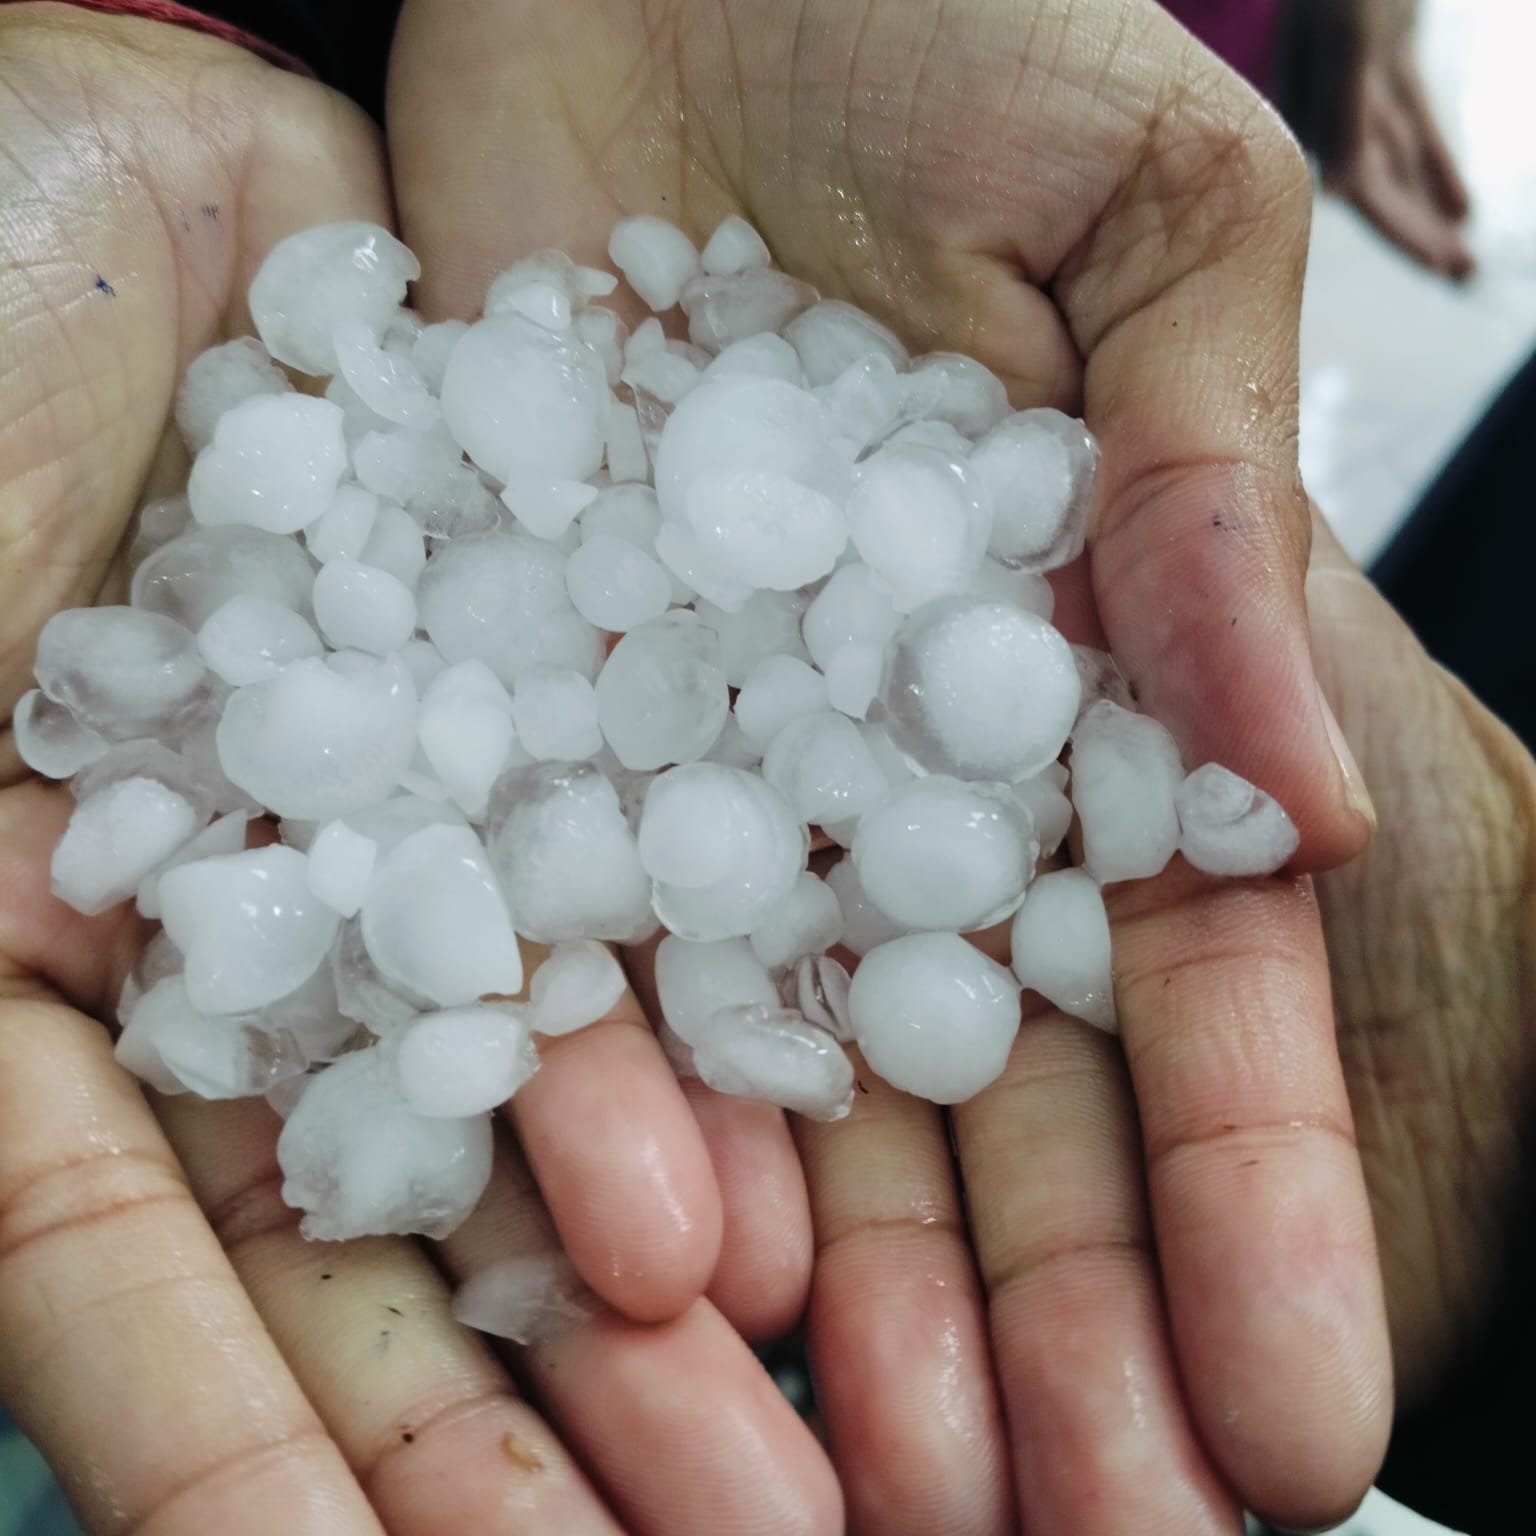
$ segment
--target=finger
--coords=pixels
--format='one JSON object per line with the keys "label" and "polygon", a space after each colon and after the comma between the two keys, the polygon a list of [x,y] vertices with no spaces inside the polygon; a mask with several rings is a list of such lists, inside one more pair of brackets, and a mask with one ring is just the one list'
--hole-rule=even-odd
{"label": "finger", "polygon": [[350,1472],[284,1364],[205,1223],[139,1091],[114,1062],[105,1030],[13,972],[0,1011],[0,1392],[53,1466],[68,1497],[91,1532],[178,1536],[210,1531],[253,1536],[280,1530],[302,1536],[377,1536],[381,1529]]}
{"label": "finger", "polygon": [[211,1104],[186,1099],[159,1100],[159,1116],[212,1228],[271,1335],[392,1536],[427,1536],[469,1530],[489,1536],[538,1536],[554,1530],[572,1536],[618,1536],[619,1528],[584,1476],[539,1416],[521,1400],[504,1368],[474,1335],[451,1317],[449,1289],[421,1246],[405,1240],[372,1239],[343,1243],[306,1242],[298,1233],[298,1212],[283,1204],[275,1149],[279,1121],[263,1102]]}
{"label": "finger", "polygon": [[[540,1069],[518,1092],[507,1109],[570,1258],[589,1285],[621,1312],[642,1321],[656,1321],[681,1313],[708,1286],[720,1250],[721,1205],[708,1153],[690,1108],[632,990],[627,991],[606,1018],[580,1031],[540,1042]],[[537,946],[529,946],[530,969],[541,956]]]}
{"label": "finger", "polygon": [[[1359,852],[1371,828],[1369,801],[1330,724],[1309,656],[1303,590],[1310,523],[1296,462],[1298,317],[1312,193],[1304,165],[1262,102],[1185,42],[1178,94],[1143,99],[1121,182],[1099,223],[1058,271],[1053,288],[1086,362],[1083,404],[1105,452],[1092,557],[1094,586],[1108,639],[1145,705],[1175,731],[1192,765],[1215,759],[1263,785],[1289,809],[1302,835],[1301,866],[1327,867]],[[1148,15],[1146,29],[1174,24]]]}
{"label": "finger", "polygon": [[1428,96],[1422,76],[1408,47],[1397,55],[1394,80],[1397,92],[1414,121],[1422,155],[1422,166],[1439,206],[1448,217],[1459,222],[1467,218],[1471,210],[1470,194],[1441,129],[1439,119]]}
{"label": "finger", "polygon": [[[707,1300],[700,1299],[679,1317],[659,1325],[640,1326],[603,1309],[559,1336],[525,1350],[507,1346],[520,1372],[572,1449],[578,1452],[633,1536],[833,1536],[842,1529],[841,1499],[827,1459],[750,1352]],[[503,1148],[488,1194],[470,1220],[440,1246],[449,1271],[465,1277],[501,1256],[547,1250],[551,1236],[531,1183]]]}
{"label": "finger", "polygon": [[1251,1508],[1282,1525],[1311,1528],[1331,1524],[1356,1507],[1380,1464],[1390,1419],[1391,1372],[1371,1219],[1334,1039],[1327,971],[1312,891],[1306,883],[1280,879],[1218,885],[1177,864],[1156,880],[1109,891],[1122,1029],[1138,1107],[1153,1220],[1181,1373],[1204,1442],[1219,1468]]}
{"label": "finger", "polygon": [[890,1088],[854,1055],[859,1087],[851,1117],[830,1126],[797,1121],[796,1136],[805,1165],[815,1225],[816,1251],[807,1328],[818,1399],[847,1499],[851,1532],[888,1536],[944,1531],[946,1536],[1002,1536],[1017,1529],[1001,1412],[993,1375],[983,1306],[941,1111]]}
{"label": "finger", "polygon": [[1049,1010],[1026,1019],[1002,1078],[951,1114],[985,1292],[1024,1525],[1033,1536],[1113,1536],[1133,1529],[1141,1536],[1181,1536],[1242,1530],[1241,1512],[1201,1447],[1181,1394],[1146,1216],[1134,1107],[1119,1048],[1112,1038]]}
{"label": "finger", "polygon": [[1434,205],[1426,188],[1419,179],[1405,180],[1396,174],[1382,145],[1368,142],[1363,147],[1346,186],[1360,212],[1385,236],[1413,258],[1433,270],[1460,277],[1470,270],[1470,255],[1461,234]]}

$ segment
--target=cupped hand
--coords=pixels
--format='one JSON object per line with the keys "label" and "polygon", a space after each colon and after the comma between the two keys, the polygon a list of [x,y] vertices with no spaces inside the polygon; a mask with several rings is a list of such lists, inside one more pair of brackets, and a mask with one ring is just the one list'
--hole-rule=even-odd
{"label": "cupped hand", "polygon": [[[701,237],[728,211],[749,216],[787,269],[880,314],[914,343],[970,351],[1004,375],[1016,404],[1080,408],[1104,445],[1104,482],[1090,545],[1091,601],[1077,604],[1082,634],[1101,626],[1148,709],[1170,724],[1192,764],[1217,759],[1264,785],[1291,811],[1303,835],[1298,869],[1325,869],[1360,851],[1372,829],[1370,803],[1316,684],[1303,595],[1310,522],[1295,463],[1297,321],[1309,194],[1300,160],[1269,112],[1147,0],[966,0],[881,7],[845,0],[649,0],[410,0],[395,38],[388,124],[403,233],[423,259],[428,310],[472,314],[491,275],[525,250],[553,244],[600,263],[610,223],[625,212],[662,212]],[[721,1184],[727,1235],[710,1296],[748,1333],[793,1316],[805,1279],[797,1180],[807,1183],[817,1245],[809,1317],[829,1435],[855,1529],[882,1533],[1238,1531],[1241,1503],[1291,1525],[1315,1525],[1352,1507],[1378,1465],[1389,1415],[1390,1371],[1371,1221],[1337,1054],[1316,901],[1304,879],[1217,886],[1176,870],[1143,889],[1112,892],[1124,1050],[1058,1016],[1028,1020],[1003,1081],[951,1118],[887,1091],[868,1075],[849,1123],[797,1131],[800,1170],[780,1116],[697,1096]]]}
{"label": "cupped hand", "polygon": [[[720,1208],[703,1140],[631,996],[608,1021],[556,1047],[516,1115],[526,1163],[507,1138],[485,1206],[451,1243],[430,1249],[402,1239],[309,1245],[279,1197],[275,1116],[259,1101],[211,1105],[147,1095],[115,1062],[103,1027],[147,933],[128,906],[85,920],[48,895],[49,856],[68,816],[68,792],[27,777],[0,733],[0,1394],[48,1457],[90,1532],[312,1536],[681,1532],[693,1518],[719,1533],[826,1530],[838,1497],[821,1454],[700,1290],[715,1264]],[[36,631],[61,606],[123,600],[129,516],[142,497],[174,486],[186,463],[169,418],[179,372],[201,347],[250,328],[241,296],[265,251],[296,228],[347,217],[390,222],[390,195],[377,135],[359,111],[330,92],[218,41],[159,24],[31,3],[0,9],[0,719],[27,685]],[[539,1410],[521,1396],[510,1365],[451,1318],[450,1281],[496,1257],[552,1245],[551,1215],[602,1300],[586,1323],[514,1361]]]}

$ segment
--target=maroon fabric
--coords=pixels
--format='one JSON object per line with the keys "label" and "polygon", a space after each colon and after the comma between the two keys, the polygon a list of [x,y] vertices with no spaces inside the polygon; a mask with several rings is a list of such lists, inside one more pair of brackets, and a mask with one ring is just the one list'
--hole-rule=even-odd
{"label": "maroon fabric", "polygon": [[1268,92],[1273,84],[1273,58],[1277,40],[1279,18],[1283,0],[1161,0],[1167,10],[1260,90]]}
{"label": "maroon fabric", "polygon": [[[135,16],[201,31],[247,49],[274,64],[297,73],[308,75],[314,73],[303,61],[281,49],[274,47],[253,34],[219,19],[205,15],[173,0],[66,0],[70,4],[105,13]],[[25,2],[25,0],[0,0],[0,4]]]}

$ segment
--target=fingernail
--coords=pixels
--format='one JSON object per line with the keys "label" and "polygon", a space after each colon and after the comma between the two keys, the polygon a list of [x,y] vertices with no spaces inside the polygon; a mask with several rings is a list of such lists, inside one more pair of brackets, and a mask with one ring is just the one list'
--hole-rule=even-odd
{"label": "fingernail", "polygon": [[1319,689],[1319,699],[1326,730],[1342,776],[1346,800],[1350,808],[1362,816],[1374,830],[1378,824],[1377,813],[1357,761],[1345,737],[1335,714],[1326,697]]}

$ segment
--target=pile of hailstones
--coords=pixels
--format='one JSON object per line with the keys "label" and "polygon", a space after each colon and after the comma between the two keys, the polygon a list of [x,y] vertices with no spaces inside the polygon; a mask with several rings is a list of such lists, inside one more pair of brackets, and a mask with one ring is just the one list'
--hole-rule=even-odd
{"label": "pile of hailstones", "polygon": [[[666,931],[655,958],[666,1045],[679,1073],[826,1121],[847,1114],[854,1086],[847,1041],[891,1084],[944,1105],[968,1099],[999,1075],[1019,1027],[1024,986],[1099,1028],[1115,1027],[1103,883],[1153,876],[1176,854],[1216,875],[1266,874],[1294,853],[1295,830],[1274,800],[1215,764],[1186,775],[1169,732],[1137,712],[1110,657],[1069,645],[1051,624],[1050,572],[1081,553],[1097,453],[1083,424],[1052,411],[1011,412],[998,378],[962,355],[911,356],[889,329],[777,270],[754,229],[730,217],[700,251],[673,225],[639,216],[614,228],[609,254],[635,295],[658,316],[681,306],[686,342],[601,304],[619,279],[544,251],[495,278],[478,322],[425,324],[402,303],[419,263],[383,229],[351,222],[306,230],[274,248],[249,290],[257,333],[208,350],[188,367],[175,416],[194,459],[186,494],[142,509],[129,606],[64,611],[47,624],[14,730],[26,762],[71,784],[77,804],[51,865],[54,893],[85,914],[128,900],[162,925],[121,998],[119,1060],[157,1089],[214,1099],[265,1094],[282,1115],[283,1192],[313,1238],[451,1230],[476,1205],[491,1168],[491,1113],[538,1070],[538,1041],[592,1025],[619,1001],[625,977],[609,948]],[[1012,919],[1012,971],[960,937]],[[1037,875],[1077,816],[1083,865]],[[520,939],[548,948],[526,987]]]}

